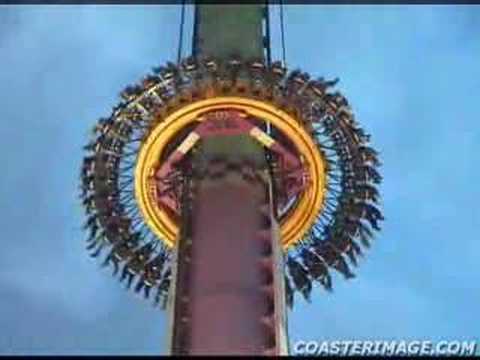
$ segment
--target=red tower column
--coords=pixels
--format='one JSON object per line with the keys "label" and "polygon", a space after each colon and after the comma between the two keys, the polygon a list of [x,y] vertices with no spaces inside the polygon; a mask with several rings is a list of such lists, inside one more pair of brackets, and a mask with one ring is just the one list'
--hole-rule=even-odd
{"label": "red tower column", "polygon": [[190,227],[190,236],[187,231],[180,242],[178,255],[172,350],[173,354],[233,354],[248,355],[277,354],[277,340],[275,322],[275,290],[273,270],[274,265],[268,185],[258,177],[245,179],[240,169],[226,171],[219,179],[212,174],[193,182],[191,215],[183,226]]}
{"label": "red tower column", "polygon": [[190,349],[191,353],[226,354],[258,354],[266,349],[275,345],[272,333],[261,324],[262,317],[272,312],[272,301],[265,293],[265,289],[270,292],[272,268],[262,267],[262,258],[266,250],[270,253],[269,249],[262,248],[262,241],[259,237],[263,218],[259,208],[267,201],[266,185],[259,182],[247,182],[237,173],[231,172],[221,179],[206,179],[200,182],[196,191],[192,221],[192,259],[190,292],[195,301],[191,305],[191,338]]}

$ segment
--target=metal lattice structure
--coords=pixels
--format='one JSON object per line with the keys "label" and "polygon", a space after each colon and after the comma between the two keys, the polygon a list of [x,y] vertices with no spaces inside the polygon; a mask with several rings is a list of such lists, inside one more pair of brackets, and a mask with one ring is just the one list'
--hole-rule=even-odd
{"label": "metal lattice structure", "polygon": [[[87,217],[85,228],[88,232],[87,247],[93,257],[102,257],[102,264],[112,267],[114,274],[136,291],[154,299],[155,303],[165,304],[170,285],[172,252],[179,230],[184,189],[191,178],[201,176],[191,162],[203,136],[208,136],[208,124],[221,124],[221,112],[228,108],[237,111],[239,120],[232,128],[254,137],[265,149],[276,193],[275,212],[282,229],[297,225],[298,219],[305,219],[301,226],[283,234],[282,245],[286,257],[285,284],[287,303],[292,307],[295,291],[309,301],[313,283],[317,282],[328,290],[332,289],[331,270],[339,271],[346,279],[355,276],[350,268],[357,265],[357,259],[370,244],[374,231],[378,231],[383,217],[378,207],[380,199],[377,187],[382,178],[377,169],[380,165],[377,152],[370,146],[370,137],[357,123],[347,100],[340,92],[333,90],[338,80],[311,79],[310,75],[299,70],[287,71],[279,61],[270,65],[258,59],[233,58],[226,60],[189,57],[177,65],[172,63],[156,68],[138,83],[127,87],[121,94],[122,100],[113,110],[109,117],[100,119],[87,146],[81,174],[81,197]],[[243,166],[245,176],[254,176],[258,169],[253,166]],[[260,112],[272,115],[266,119],[255,116]],[[156,156],[154,165],[148,163],[152,152]],[[223,130],[213,129],[213,135]],[[145,151],[151,145],[155,151]],[[155,173],[148,173],[153,165]]]}

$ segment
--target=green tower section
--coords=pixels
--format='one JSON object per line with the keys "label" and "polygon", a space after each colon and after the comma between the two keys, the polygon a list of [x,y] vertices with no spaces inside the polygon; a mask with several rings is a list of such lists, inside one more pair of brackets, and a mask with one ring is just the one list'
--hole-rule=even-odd
{"label": "green tower section", "polygon": [[196,53],[205,56],[210,56],[223,59],[233,56],[240,56],[245,59],[262,59],[264,50],[263,41],[263,21],[265,9],[265,5],[253,4],[245,4],[241,5],[196,5],[196,18],[195,41],[194,48]]}
{"label": "green tower section", "polygon": [[[228,5],[205,5],[196,5],[195,12],[195,23],[193,45],[193,54],[198,57],[211,57],[222,60],[231,58],[235,56],[247,60],[264,60],[264,46],[263,23],[266,5],[256,4]],[[202,142],[201,148],[196,161],[196,165],[207,164],[212,157],[219,156],[227,158],[232,161],[247,159],[260,166],[265,166],[265,154],[263,148],[254,139],[247,135],[220,137],[211,138]]]}

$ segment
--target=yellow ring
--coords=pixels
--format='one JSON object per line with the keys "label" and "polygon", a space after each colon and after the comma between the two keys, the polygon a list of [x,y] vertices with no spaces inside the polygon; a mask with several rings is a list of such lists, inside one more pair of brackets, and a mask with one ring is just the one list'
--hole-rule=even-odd
{"label": "yellow ring", "polygon": [[283,249],[285,249],[299,241],[314,223],[318,214],[321,210],[324,202],[326,179],[324,159],[310,135],[293,117],[272,105],[261,101],[239,97],[216,97],[198,101],[185,106],[169,115],[154,128],[140,149],[135,169],[135,196],[140,210],[146,223],[154,233],[170,247],[175,245],[178,233],[178,226],[170,216],[158,206],[152,192],[156,190],[149,187],[149,182],[152,172],[166,146],[181,129],[197,120],[200,115],[209,111],[227,108],[241,110],[253,116],[271,123],[291,140],[300,154],[305,165],[308,170],[310,182],[300,199],[297,205],[280,224],[280,232]]}

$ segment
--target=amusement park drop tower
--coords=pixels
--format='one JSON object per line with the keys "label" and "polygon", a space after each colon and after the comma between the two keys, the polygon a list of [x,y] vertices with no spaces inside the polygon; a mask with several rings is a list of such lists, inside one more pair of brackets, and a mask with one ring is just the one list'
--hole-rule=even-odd
{"label": "amusement park drop tower", "polygon": [[384,217],[376,206],[380,198],[376,186],[380,181],[378,153],[369,146],[370,137],[357,123],[346,99],[338,92],[329,91],[338,81],[311,80],[309,75],[299,70],[288,72],[282,62],[271,62],[268,6],[253,5],[195,5],[193,56],[156,68],[138,84],[126,88],[121,94],[123,101],[114,108],[110,116],[99,120],[82,167],[82,200],[87,214],[88,248],[95,258],[107,249],[103,263],[131,287],[167,307],[169,316],[169,351],[173,354],[224,354],[279,355],[288,353],[286,306],[293,306],[295,292],[309,301],[313,283],[319,283],[328,291],[332,289],[331,268],[347,278],[354,277],[348,263],[355,265]]}

